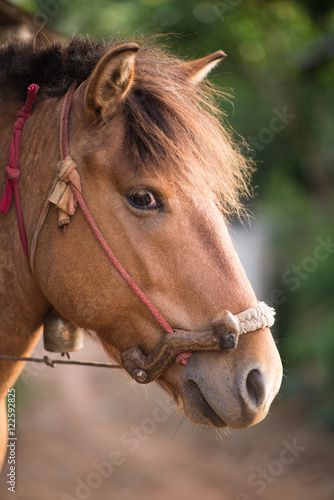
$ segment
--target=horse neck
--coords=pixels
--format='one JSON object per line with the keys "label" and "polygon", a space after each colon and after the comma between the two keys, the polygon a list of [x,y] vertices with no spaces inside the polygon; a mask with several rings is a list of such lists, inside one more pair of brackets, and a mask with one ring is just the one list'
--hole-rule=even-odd
{"label": "horse neck", "polygon": [[[44,100],[35,106],[31,116],[24,125],[21,138],[19,167],[21,171],[21,176],[19,182],[19,190],[28,245],[32,238],[40,212],[56,174],[56,165],[59,160],[59,148],[58,137],[60,106],[61,98]],[[0,214],[0,316],[2,324],[1,331],[13,329],[13,317],[21,331],[30,332],[36,329],[42,322],[44,316],[50,305],[39,288],[23,250],[19,234],[14,203],[12,199],[12,205],[7,215]],[[1,103],[0,108],[0,166],[0,197],[4,193],[6,181],[5,167],[8,163],[9,146],[17,111],[23,103]]]}

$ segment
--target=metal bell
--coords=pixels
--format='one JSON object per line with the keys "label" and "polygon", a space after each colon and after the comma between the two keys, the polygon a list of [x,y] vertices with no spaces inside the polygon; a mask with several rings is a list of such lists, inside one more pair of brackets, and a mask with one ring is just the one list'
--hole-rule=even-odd
{"label": "metal bell", "polygon": [[45,350],[52,352],[64,353],[81,350],[84,346],[83,337],[83,331],[78,327],[60,316],[56,310],[52,310],[45,316],[43,333],[44,345]]}

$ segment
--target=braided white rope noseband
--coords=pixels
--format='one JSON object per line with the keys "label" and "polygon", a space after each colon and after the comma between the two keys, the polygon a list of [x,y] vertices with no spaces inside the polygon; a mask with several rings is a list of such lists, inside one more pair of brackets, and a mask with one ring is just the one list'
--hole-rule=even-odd
{"label": "braided white rope noseband", "polygon": [[275,309],[263,302],[259,302],[257,306],[246,310],[234,316],[238,324],[240,334],[251,332],[267,327],[271,327],[275,321]]}

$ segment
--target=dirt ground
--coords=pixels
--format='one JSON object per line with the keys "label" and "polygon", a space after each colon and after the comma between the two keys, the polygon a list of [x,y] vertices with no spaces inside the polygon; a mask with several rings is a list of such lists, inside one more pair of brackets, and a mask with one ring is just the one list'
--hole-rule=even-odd
{"label": "dirt ground", "polygon": [[[334,500],[334,476],[333,472],[334,436],[315,428],[307,419],[297,400],[277,399],[264,422],[248,429],[218,434],[214,429],[206,429],[193,426],[173,406],[163,391],[154,384],[143,387],[132,382],[123,372],[104,369],[68,367],[49,368],[43,365],[29,365],[25,369],[16,390],[17,403],[16,482],[15,494],[7,490],[9,465],[6,461],[0,480],[0,499],[37,500],[254,500]],[[75,359],[105,359],[103,353],[90,343],[81,353],[75,354]],[[35,354],[43,354],[40,345]]]}

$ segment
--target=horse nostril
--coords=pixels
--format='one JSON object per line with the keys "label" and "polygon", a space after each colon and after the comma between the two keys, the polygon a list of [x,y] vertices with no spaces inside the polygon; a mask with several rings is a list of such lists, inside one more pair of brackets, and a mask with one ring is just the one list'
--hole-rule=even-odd
{"label": "horse nostril", "polygon": [[250,402],[258,408],[261,406],[264,401],[265,397],[265,385],[263,377],[260,371],[256,369],[252,369],[249,373],[246,379],[246,383],[247,395]]}

